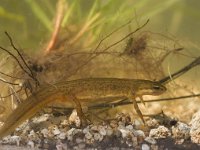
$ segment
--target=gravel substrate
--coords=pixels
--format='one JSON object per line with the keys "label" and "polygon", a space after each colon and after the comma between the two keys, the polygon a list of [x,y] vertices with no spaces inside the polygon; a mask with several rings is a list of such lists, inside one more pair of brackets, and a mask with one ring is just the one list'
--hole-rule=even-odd
{"label": "gravel substrate", "polygon": [[13,134],[3,138],[0,142],[1,143],[0,148],[1,150],[8,149],[6,150],[19,149],[46,149],[50,150],[87,149],[107,149],[109,150],[126,149],[159,150],[166,150],[164,149],[173,150],[181,150],[186,149],[191,150],[200,149],[200,129],[200,110],[195,114],[189,124],[184,123],[174,119],[172,119],[163,114],[146,120],[146,127],[138,120],[131,121],[130,116],[122,113],[117,115],[113,120],[106,121],[96,124],[91,124],[83,128],[80,128],[80,121],[76,114],[75,110],[69,118],[62,116],[54,116],[50,114],[44,114],[36,117],[26,122],[18,128],[16,130]]}

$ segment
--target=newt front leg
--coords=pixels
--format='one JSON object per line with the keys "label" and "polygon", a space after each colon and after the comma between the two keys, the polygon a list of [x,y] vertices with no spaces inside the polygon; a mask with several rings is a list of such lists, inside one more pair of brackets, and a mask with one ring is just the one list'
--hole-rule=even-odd
{"label": "newt front leg", "polygon": [[132,100],[134,107],[139,117],[140,117],[144,124],[145,124],[145,123],[142,113],[139,108],[135,98],[135,96],[132,96],[130,99]]}
{"label": "newt front leg", "polygon": [[87,121],[86,117],[83,112],[82,109],[81,102],[80,104],[79,100],[73,95],[67,97],[69,98],[74,102],[76,111],[77,111],[77,114],[81,122],[81,124],[82,126],[86,126],[87,125]]}
{"label": "newt front leg", "polygon": [[141,103],[146,107],[145,103],[142,96],[138,96],[140,100]]}

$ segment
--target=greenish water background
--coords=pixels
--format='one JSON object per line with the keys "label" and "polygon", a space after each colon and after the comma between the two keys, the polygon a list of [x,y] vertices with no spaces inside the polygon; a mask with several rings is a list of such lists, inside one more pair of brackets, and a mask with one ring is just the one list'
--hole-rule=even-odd
{"label": "greenish water background", "polygon": [[[145,29],[153,32],[174,35],[176,40],[180,41],[186,49],[187,53],[193,56],[200,56],[199,46],[200,48],[200,29],[199,31],[200,23],[200,1],[194,0],[166,0],[168,1],[156,0],[149,1],[147,0],[123,0],[125,1],[117,0],[66,0],[67,6],[68,6],[67,11],[64,15],[69,16],[66,25],[71,24],[79,24],[86,20],[89,14],[95,14],[95,12],[100,12],[102,20],[97,23],[98,29],[94,28],[92,29],[97,41],[104,35],[123,24],[135,16],[136,20],[132,25],[132,29],[137,28],[137,23],[142,24],[148,19],[151,21]],[[55,15],[57,0],[4,0],[0,0],[0,42],[1,46],[8,47],[9,43],[7,38],[4,34],[5,30],[11,35],[15,43],[27,53],[40,51],[49,39],[51,32],[53,29],[53,19]],[[167,71],[167,65],[170,69],[171,73],[193,60],[189,57],[180,57],[175,55],[171,57],[165,64]],[[186,74],[191,78],[189,79],[198,80],[200,73],[198,67]]]}
{"label": "greenish water background", "polygon": [[[154,0],[150,1],[146,0],[104,0],[100,1],[86,0],[67,0],[69,10],[73,4],[74,6],[72,12],[66,24],[75,23],[79,24],[85,19],[92,10],[96,2],[95,9],[102,13],[101,17],[104,19],[104,22],[97,24],[103,27],[95,34],[99,40],[98,34],[105,35],[131,18],[136,17],[138,22],[142,24],[146,19],[150,19],[150,22],[146,28],[151,31],[164,34],[168,33],[173,35],[186,47],[188,52],[194,56],[199,56],[200,54],[199,46],[200,40],[200,29],[199,31],[200,23],[200,1],[194,0],[167,0],[169,1]],[[53,20],[56,10],[56,0],[5,0],[0,0],[0,44],[3,46],[8,46],[9,44],[7,39],[4,34],[4,31],[9,32],[17,45],[25,51],[28,52],[34,52],[42,49],[45,42],[47,42],[53,29]],[[183,66],[191,60],[191,58],[183,58],[171,57],[168,63],[172,72]],[[195,72],[189,75],[198,79],[199,73],[198,68]],[[132,28],[137,25],[135,22]]]}
{"label": "greenish water background", "polygon": [[[135,13],[140,23],[149,17],[150,21],[150,25],[147,26],[152,30],[158,32],[164,32],[166,31],[174,35],[179,39],[186,39],[198,45],[199,41],[200,12],[199,8],[200,2],[195,0],[167,0],[169,1],[154,0],[150,1],[146,0],[124,0],[123,2],[120,0],[103,0],[102,5],[108,3],[107,7],[100,10],[107,19],[107,23],[111,23],[111,25],[107,25],[109,30],[112,24],[112,28],[119,25],[124,23],[124,21],[135,16]],[[8,31],[21,47],[30,49],[34,50],[35,49],[40,48],[41,41],[45,41],[48,37],[52,28],[52,21],[54,16],[56,5],[57,0],[36,0],[38,1],[30,0],[0,0],[0,21],[1,43],[4,44],[5,40],[3,33],[5,30]],[[75,13],[71,14],[70,21],[68,22],[75,22],[79,23],[87,16],[93,6],[94,0],[74,0],[79,4],[74,11]],[[71,0],[67,1],[69,5],[73,4],[75,2]],[[99,5],[99,9],[101,9]]]}

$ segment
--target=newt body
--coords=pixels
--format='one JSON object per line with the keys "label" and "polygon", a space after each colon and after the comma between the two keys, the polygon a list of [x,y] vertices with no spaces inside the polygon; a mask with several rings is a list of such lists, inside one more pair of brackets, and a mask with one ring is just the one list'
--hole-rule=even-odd
{"label": "newt body", "polygon": [[86,79],[82,79],[70,81],[65,81],[61,82],[51,85],[47,85],[41,88],[41,89],[34,93],[29,97],[12,112],[4,123],[0,130],[0,137],[6,136],[12,132],[15,128],[26,120],[32,117],[40,110],[49,104],[49,103],[57,101],[57,100],[62,101],[69,107],[76,107],[79,117],[83,117],[82,114],[81,103],[86,100],[87,103],[92,105],[95,100],[100,98],[117,97],[126,97],[132,100],[135,108],[138,114],[143,121],[143,117],[141,112],[135,100],[135,97],[140,97],[140,98],[144,95],[159,95],[166,91],[166,88],[162,85],[160,83],[147,80],[122,79],[115,78],[90,78]]}

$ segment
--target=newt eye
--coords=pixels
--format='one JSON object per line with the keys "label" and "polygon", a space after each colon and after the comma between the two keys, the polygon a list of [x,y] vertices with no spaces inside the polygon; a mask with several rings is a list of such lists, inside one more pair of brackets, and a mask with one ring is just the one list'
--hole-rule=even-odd
{"label": "newt eye", "polygon": [[155,86],[154,84],[153,89],[158,90],[162,89],[161,88],[160,86],[156,85]]}

